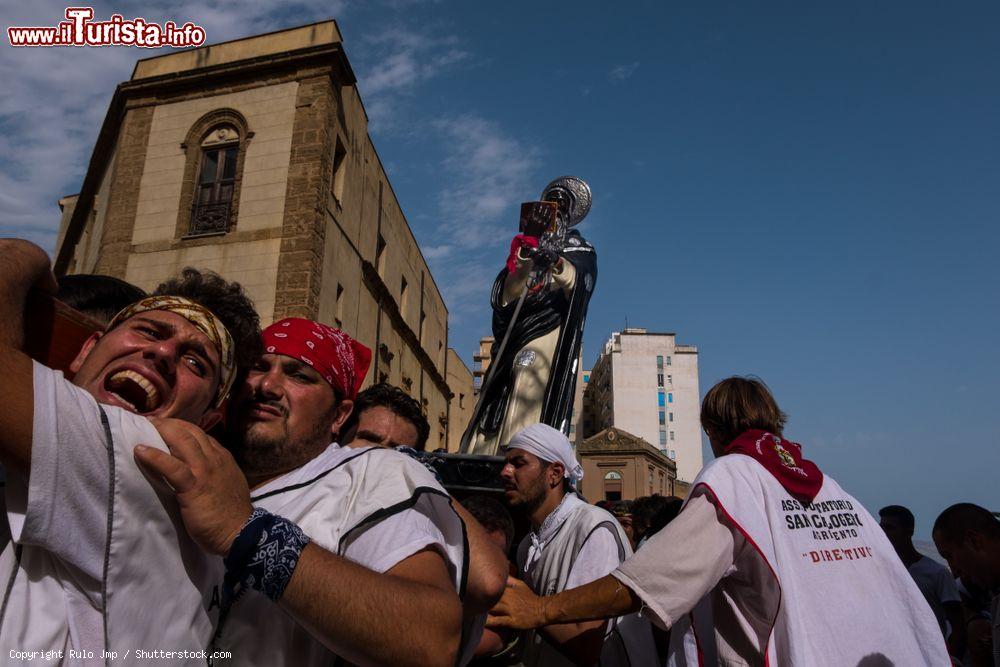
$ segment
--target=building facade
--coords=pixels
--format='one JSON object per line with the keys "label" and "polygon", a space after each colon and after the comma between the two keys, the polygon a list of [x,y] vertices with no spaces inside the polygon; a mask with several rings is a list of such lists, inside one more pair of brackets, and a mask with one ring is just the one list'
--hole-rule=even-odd
{"label": "building facade", "polygon": [[653,333],[641,328],[627,328],[621,332],[614,332],[605,345],[591,372],[584,399],[584,437],[588,438],[602,430],[613,426],[638,436],[676,462],[677,479],[691,483],[703,465],[701,437],[697,347],[678,344],[674,333]]}
{"label": "building facade", "polygon": [[602,500],[632,500],[636,498],[656,494],[667,496],[686,497],[688,486],[676,480],[676,464],[655,447],[641,438],[612,426],[583,441],[577,448],[577,455],[584,470],[584,476],[579,489],[590,503]]}
{"label": "building facade", "polygon": [[583,368],[582,355],[582,349],[580,359],[577,365],[577,380],[574,398],[573,409],[570,420],[570,431],[568,436],[574,447],[578,447],[584,440],[584,426],[586,410],[585,401],[586,388],[589,383],[591,371]]}
{"label": "building facade", "polygon": [[447,382],[453,395],[449,408],[449,413],[447,417],[447,451],[451,453],[459,453],[462,435],[472,416],[476,401],[473,375],[455,349],[449,347],[447,362]]}
{"label": "building facade", "polygon": [[308,317],[343,329],[374,350],[367,383],[386,381],[401,387],[422,403],[432,427],[428,449],[447,447],[449,415],[447,308],[391,187],[368,132],[368,121],[335,21],[326,22],[140,60],[131,78],[116,88],[79,194],[63,198],[56,273],[99,273],[117,276],[148,290],[187,266],[213,270],[246,286],[265,324],[287,316]]}

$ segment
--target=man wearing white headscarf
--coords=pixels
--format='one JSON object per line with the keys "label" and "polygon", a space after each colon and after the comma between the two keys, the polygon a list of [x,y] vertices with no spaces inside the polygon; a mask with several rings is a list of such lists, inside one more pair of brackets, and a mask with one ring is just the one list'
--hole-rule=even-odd
{"label": "man wearing white headscarf", "polygon": [[[575,492],[576,483],[583,477],[583,471],[567,438],[559,431],[545,424],[534,424],[515,434],[507,446],[506,463],[501,473],[507,502],[514,510],[523,512],[531,524],[531,531],[518,546],[517,561],[519,575],[536,594],[549,595],[599,579],[616,569],[632,552],[629,542],[616,519],[609,513],[584,501]],[[656,653],[649,623],[634,615],[606,620],[546,626],[527,634],[522,662],[526,667],[571,665],[640,666],[656,664]]]}

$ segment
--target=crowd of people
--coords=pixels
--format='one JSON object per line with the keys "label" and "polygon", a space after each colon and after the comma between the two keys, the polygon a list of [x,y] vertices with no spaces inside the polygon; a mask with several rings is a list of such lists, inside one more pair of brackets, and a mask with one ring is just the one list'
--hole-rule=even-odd
{"label": "crowd of people", "polygon": [[[372,352],[345,332],[302,318],[283,318],[264,328],[243,288],[213,273],[187,269],[148,294],[121,281],[79,276],[55,282],[46,253],[26,241],[0,240],[0,400],[0,458],[5,474],[4,550],[0,562],[0,650],[11,662],[39,660],[86,665],[115,661],[173,664],[546,665],[778,664],[801,665],[1000,665],[997,636],[1000,577],[1000,522],[982,507],[962,503],[943,511],[932,535],[950,570],[919,554],[912,544],[914,515],[899,505],[880,510],[881,524],[783,435],[786,418],[762,381],[732,377],[711,388],[703,402],[701,420],[717,458],[701,471],[685,500],[655,495],[626,502],[592,504],[575,490],[584,473],[565,434],[542,423],[515,432],[504,447],[503,494],[453,498],[425,463],[429,426],[419,403],[400,388],[381,383],[362,390]],[[25,307],[31,289],[53,294],[101,323],[67,369],[52,369],[25,354]]]}

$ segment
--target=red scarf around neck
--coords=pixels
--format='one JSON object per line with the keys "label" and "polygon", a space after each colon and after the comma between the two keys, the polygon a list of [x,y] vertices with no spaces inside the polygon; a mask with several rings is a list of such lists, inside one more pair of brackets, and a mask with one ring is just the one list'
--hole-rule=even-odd
{"label": "red scarf around neck", "polygon": [[767,469],[789,493],[797,499],[811,502],[821,489],[823,482],[823,474],[815,464],[803,457],[801,445],[787,440],[762,430],[748,430],[740,435],[725,448],[724,454],[738,453],[746,455],[754,459]]}

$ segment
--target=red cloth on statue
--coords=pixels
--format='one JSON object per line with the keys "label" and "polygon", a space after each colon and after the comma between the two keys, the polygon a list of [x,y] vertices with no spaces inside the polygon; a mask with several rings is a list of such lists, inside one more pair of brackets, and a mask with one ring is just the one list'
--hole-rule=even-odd
{"label": "red cloth on statue", "polygon": [[815,464],[803,457],[801,445],[764,431],[755,429],[744,432],[725,448],[725,454],[740,453],[755,459],[770,472],[787,491],[797,499],[811,502],[819,492],[823,483],[823,474]]}
{"label": "red cloth on statue", "polygon": [[513,238],[506,264],[509,273],[513,273],[517,266],[516,261],[518,250],[522,247],[527,246],[533,248],[537,248],[539,244],[538,238],[519,233]]}

